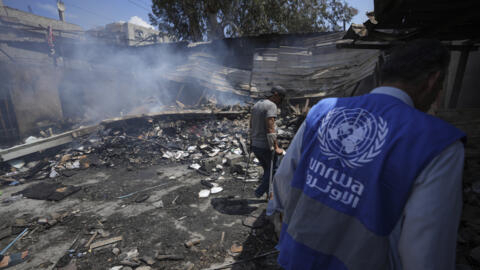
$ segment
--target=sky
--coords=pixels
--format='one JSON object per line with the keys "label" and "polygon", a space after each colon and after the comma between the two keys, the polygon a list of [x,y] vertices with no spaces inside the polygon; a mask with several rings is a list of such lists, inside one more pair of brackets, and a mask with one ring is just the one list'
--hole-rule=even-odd
{"label": "sky", "polygon": [[[149,25],[148,15],[150,8],[151,0],[63,0],[66,6],[65,19],[68,22],[79,25],[86,30],[90,29],[97,26],[101,26],[118,21],[131,22],[145,26]],[[56,4],[56,0],[3,0],[4,5],[24,11],[29,12],[29,7],[34,14],[51,18],[58,19],[58,14]],[[368,11],[373,11],[373,0],[346,0],[350,5],[358,9],[358,13],[351,22],[356,23],[362,23],[367,20],[365,13]]]}

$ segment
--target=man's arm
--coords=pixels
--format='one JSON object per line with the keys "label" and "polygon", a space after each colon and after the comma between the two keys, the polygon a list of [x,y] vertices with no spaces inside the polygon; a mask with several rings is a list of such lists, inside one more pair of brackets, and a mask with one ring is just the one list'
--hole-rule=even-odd
{"label": "man's arm", "polygon": [[404,218],[398,247],[403,269],[448,270],[455,269],[456,243],[457,233],[462,207],[462,178],[464,159],[464,148],[462,143],[457,141],[432,160],[417,178],[411,194],[404,211]]}
{"label": "man's arm", "polygon": [[[270,138],[268,138],[269,134],[275,134],[274,137],[275,137],[273,140],[273,147],[276,153],[276,154],[280,155],[283,154],[283,149],[281,149],[278,145],[277,139],[276,137],[275,122],[275,118],[273,117],[267,117],[266,119],[267,137],[270,141]],[[270,146],[270,143],[269,144]]]}
{"label": "man's arm", "polygon": [[305,123],[302,123],[301,127],[300,127],[287,150],[286,154],[283,158],[274,176],[273,185],[273,193],[272,208],[277,211],[282,212],[284,208],[286,199],[287,199],[291,189],[290,183],[291,183],[294,174],[301,157],[301,153],[304,130],[305,130]]}

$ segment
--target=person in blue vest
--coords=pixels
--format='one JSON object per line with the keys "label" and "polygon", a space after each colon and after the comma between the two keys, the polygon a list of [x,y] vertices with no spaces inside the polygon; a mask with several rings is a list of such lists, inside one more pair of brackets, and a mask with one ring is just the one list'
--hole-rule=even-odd
{"label": "person in blue vest", "polygon": [[449,61],[449,52],[438,40],[414,40],[392,50],[381,69],[382,85],[366,95],[346,98],[329,98],[321,100],[311,110],[295,136],[275,175],[273,191],[273,208],[284,215],[278,247],[279,252],[278,262],[284,269],[359,270],[416,269],[455,270],[456,240],[462,205],[462,175],[464,160],[464,133],[447,123],[426,113],[442,89]]}

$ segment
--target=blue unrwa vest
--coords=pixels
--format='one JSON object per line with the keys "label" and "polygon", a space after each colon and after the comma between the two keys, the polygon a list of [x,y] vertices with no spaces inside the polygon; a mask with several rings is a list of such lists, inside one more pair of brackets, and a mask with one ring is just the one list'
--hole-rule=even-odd
{"label": "blue unrwa vest", "polygon": [[291,183],[292,191],[286,201],[282,231],[278,248],[280,252],[278,261],[284,269],[312,269],[331,270],[335,269],[381,270],[388,269],[388,258],[389,250],[388,237],[400,218],[416,178],[427,164],[444,149],[456,141],[465,137],[463,133],[446,122],[421,112],[394,97],[383,94],[370,94],[358,97],[322,100],[312,108],[305,122],[305,129],[302,146],[302,156]]}

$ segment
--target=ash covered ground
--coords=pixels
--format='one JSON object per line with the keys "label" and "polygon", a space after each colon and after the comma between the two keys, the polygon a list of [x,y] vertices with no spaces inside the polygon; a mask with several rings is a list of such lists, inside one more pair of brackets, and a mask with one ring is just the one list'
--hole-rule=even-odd
{"label": "ash covered ground", "polygon": [[[266,199],[256,199],[253,195],[262,171],[252,154],[251,163],[247,172],[247,138],[248,114],[239,114],[233,118],[159,121],[144,118],[135,125],[124,123],[105,128],[87,138],[79,139],[65,148],[48,152],[11,167],[6,166],[0,180],[6,185],[2,190],[0,209],[1,246],[5,246],[18,234],[28,227],[28,233],[10,249],[10,253],[28,249],[31,254],[30,260],[11,269],[211,269],[234,262],[241,262],[227,267],[233,269],[277,269],[275,247],[277,239],[272,223],[265,216]],[[283,143],[288,143],[295,131],[294,119],[287,118],[280,125]],[[206,198],[199,198],[199,191],[210,193]]]}

